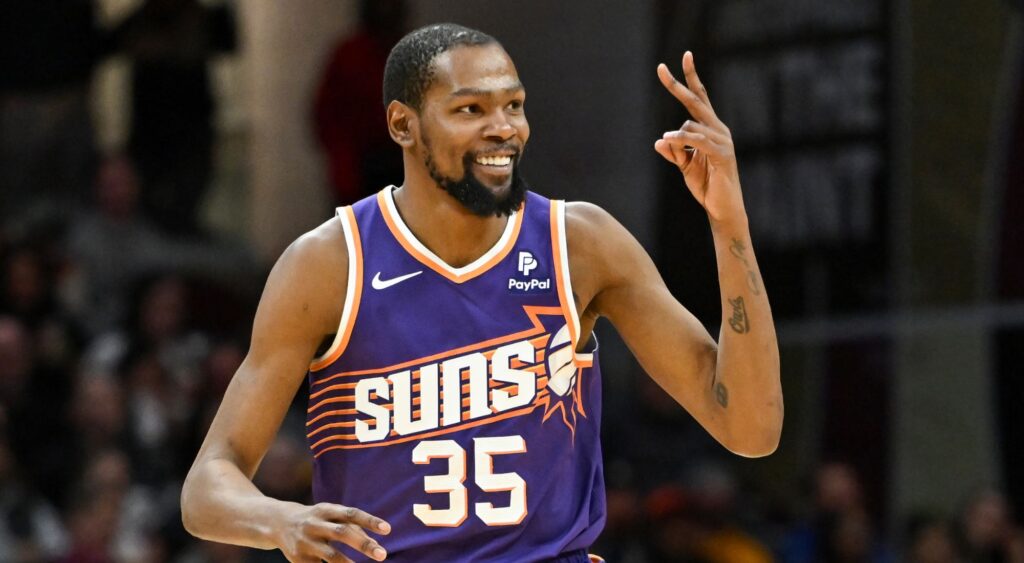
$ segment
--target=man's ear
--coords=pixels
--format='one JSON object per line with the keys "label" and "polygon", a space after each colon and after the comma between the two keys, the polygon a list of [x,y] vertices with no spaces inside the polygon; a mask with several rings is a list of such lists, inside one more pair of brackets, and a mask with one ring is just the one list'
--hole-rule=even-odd
{"label": "man's ear", "polygon": [[403,103],[396,100],[392,100],[387,107],[387,121],[390,137],[403,148],[412,148],[416,143],[418,125],[418,114],[411,108]]}

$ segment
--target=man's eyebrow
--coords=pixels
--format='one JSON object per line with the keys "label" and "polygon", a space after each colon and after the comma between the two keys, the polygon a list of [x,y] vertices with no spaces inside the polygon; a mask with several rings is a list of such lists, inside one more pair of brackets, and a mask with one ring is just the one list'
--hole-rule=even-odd
{"label": "man's eyebrow", "polygon": [[449,98],[453,98],[467,96],[487,96],[492,95],[497,91],[501,91],[507,93],[514,93],[524,90],[522,83],[517,83],[517,84],[503,89],[497,90],[465,87],[457,90],[449,95]]}

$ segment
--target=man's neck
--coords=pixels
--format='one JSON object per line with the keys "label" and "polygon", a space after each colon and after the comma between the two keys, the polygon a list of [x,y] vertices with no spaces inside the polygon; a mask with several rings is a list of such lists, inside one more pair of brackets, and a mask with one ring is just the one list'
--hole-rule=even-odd
{"label": "man's neck", "polygon": [[497,242],[506,228],[508,217],[481,217],[474,214],[430,179],[419,182],[408,181],[393,192],[395,204],[403,221],[420,242],[451,267],[458,268],[471,263],[491,249]]}

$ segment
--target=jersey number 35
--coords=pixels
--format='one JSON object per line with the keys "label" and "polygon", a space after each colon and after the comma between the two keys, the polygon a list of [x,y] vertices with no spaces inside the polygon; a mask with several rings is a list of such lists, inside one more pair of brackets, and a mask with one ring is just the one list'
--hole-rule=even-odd
{"label": "jersey number 35", "polygon": [[[448,473],[440,475],[429,475],[424,477],[424,485],[426,493],[449,494],[448,508],[435,508],[428,504],[413,504],[413,514],[427,526],[448,527],[457,527],[467,519],[469,510],[467,489],[464,484],[467,474],[467,454],[465,449],[453,440],[422,441],[412,450],[412,462],[419,465],[428,464],[434,459],[448,459]],[[510,506],[498,507],[489,502],[475,502],[475,513],[486,524],[492,526],[518,525],[527,514],[526,483],[517,473],[494,473],[492,456],[527,452],[525,441],[521,436],[511,436],[474,438],[475,483],[484,492],[510,492]]]}

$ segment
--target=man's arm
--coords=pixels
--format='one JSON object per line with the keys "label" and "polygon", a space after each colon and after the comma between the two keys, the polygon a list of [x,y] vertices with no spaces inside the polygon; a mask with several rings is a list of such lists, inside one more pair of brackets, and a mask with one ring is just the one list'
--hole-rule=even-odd
{"label": "man's arm", "polygon": [[658,72],[664,85],[684,103],[695,119],[656,143],[656,150],[681,170],[688,188],[708,212],[715,244],[723,313],[722,327],[717,345],[698,320],[671,295],[648,255],[639,244],[616,220],[595,205],[569,204],[566,216],[570,255],[579,259],[584,275],[575,278],[596,280],[583,293],[587,315],[605,316],[612,322],[647,373],[729,450],[748,457],[765,456],[776,450],[781,433],[783,408],[778,349],[772,316],[751,242],[729,130],[715,116],[694,69],[692,55],[686,54],[683,63],[688,83],[700,96],[676,81],[663,65]]}
{"label": "man's arm", "polygon": [[206,438],[185,481],[182,493],[183,526],[192,534],[203,539],[264,549],[280,548],[289,561],[349,561],[327,543],[338,540],[380,561],[384,555],[379,545],[362,530],[385,533],[391,529],[383,521],[354,508],[323,503],[313,507],[272,499],[262,494],[251,480],[277,431],[323,337],[337,330],[345,295],[348,264],[343,232],[336,218],[297,240],[287,249],[272,270],[256,313],[250,350],[228,388]]}

